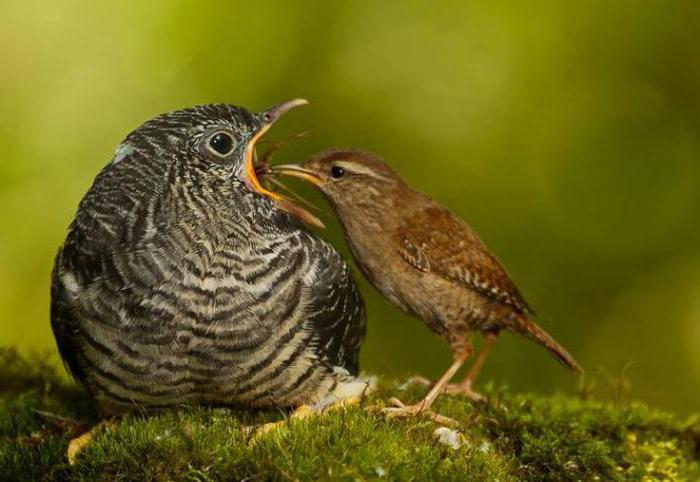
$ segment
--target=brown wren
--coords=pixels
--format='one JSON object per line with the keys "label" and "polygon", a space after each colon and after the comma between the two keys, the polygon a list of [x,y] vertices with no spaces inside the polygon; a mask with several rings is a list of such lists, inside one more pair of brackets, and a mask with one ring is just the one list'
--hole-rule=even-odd
{"label": "brown wren", "polygon": [[[393,416],[406,416],[428,411],[438,395],[444,391],[461,394],[475,400],[483,398],[471,387],[501,330],[508,329],[532,339],[545,347],[569,368],[581,372],[581,367],[567,351],[533,321],[534,313],[502,265],[467,224],[428,196],[411,188],[394,170],[372,153],[356,150],[328,150],[317,155],[302,165],[287,164],[272,167],[272,175],[280,174],[301,178],[317,186],[325,195],[337,214],[354,257],[361,270],[378,291],[403,311],[423,320],[431,329],[450,344],[454,357],[453,363],[419,403],[407,407],[394,398],[394,407],[385,409]],[[448,384],[473,353],[470,333],[479,331],[485,338],[484,345],[464,380],[457,384]]]}

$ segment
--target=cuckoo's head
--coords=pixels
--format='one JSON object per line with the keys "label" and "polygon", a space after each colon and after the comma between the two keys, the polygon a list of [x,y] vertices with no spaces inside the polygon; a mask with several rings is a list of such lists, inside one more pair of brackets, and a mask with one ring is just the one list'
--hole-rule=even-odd
{"label": "cuckoo's head", "polygon": [[126,158],[142,157],[147,160],[168,164],[179,182],[203,189],[229,188],[233,186],[236,190],[244,189],[273,201],[280,209],[285,210],[311,224],[317,224],[317,218],[283,196],[264,187],[256,174],[256,145],[279,118],[293,108],[308,103],[303,99],[294,99],[274,106],[259,113],[253,113],[244,108],[227,104],[208,104],[180,110],[158,116],[148,121],[131,133],[117,149],[113,163],[118,163]]}

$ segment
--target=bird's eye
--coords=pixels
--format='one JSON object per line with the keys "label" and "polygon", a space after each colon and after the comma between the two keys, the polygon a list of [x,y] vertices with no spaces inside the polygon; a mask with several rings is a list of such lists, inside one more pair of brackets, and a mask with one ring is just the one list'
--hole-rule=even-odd
{"label": "bird's eye", "polygon": [[332,166],[330,172],[332,178],[334,179],[338,179],[342,178],[345,174],[345,170],[341,167],[336,165],[337,166]]}
{"label": "bird's eye", "polygon": [[209,138],[208,145],[209,149],[215,154],[220,156],[224,156],[228,155],[232,151],[234,146],[234,142],[231,136],[224,132],[219,132],[213,135]]}

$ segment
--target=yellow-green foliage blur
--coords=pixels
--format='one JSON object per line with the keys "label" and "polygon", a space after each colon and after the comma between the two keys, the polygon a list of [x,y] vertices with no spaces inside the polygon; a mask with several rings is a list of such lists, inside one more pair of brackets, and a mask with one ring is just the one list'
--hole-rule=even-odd
{"label": "yellow-green foliage blur", "polygon": [[[700,406],[700,54],[699,4],[695,1],[483,2],[334,2],[316,1],[198,2],[194,1],[122,2],[2,0],[0,10],[0,344],[54,350],[48,317],[51,262],[82,195],[125,135],[152,115],[199,103],[228,102],[259,110],[291,97],[306,97],[312,104],[289,115],[270,135],[280,138],[317,125],[311,138],[286,147],[275,156],[278,161],[298,161],[327,146],[363,147],[380,153],[415,186],[434,196],[471,223],[508,268],[550,332],[590,370],[629,377],[632,396],[685,414]],[[364,369],[373,372],[417,372],[434,378],[450,360],[449,350],[418,321],[401,314],[362,281],[369,309],[369,335],[363,350]],[[537,345],[506,334],[495,350],[480,381],[498,380],[518,391],[574,390],[577,380]],[[347,254],[336,222],[326,213],[327,235]],[[301,190],[322,205],[321,199],[304,186]]]}

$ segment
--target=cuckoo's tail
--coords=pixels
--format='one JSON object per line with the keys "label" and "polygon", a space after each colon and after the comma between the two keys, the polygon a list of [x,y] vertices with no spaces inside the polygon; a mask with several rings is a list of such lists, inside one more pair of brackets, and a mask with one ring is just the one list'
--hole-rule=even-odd
{"label": "cuckoo's tail", "polygon": [[537,342],[545,347],[558,359],[570,369],[577,372],[582,373],[584,370],[567,350],[563,347],[550,335],[533,321],[524,317],[519,319],[515,327],[515,331]]}

